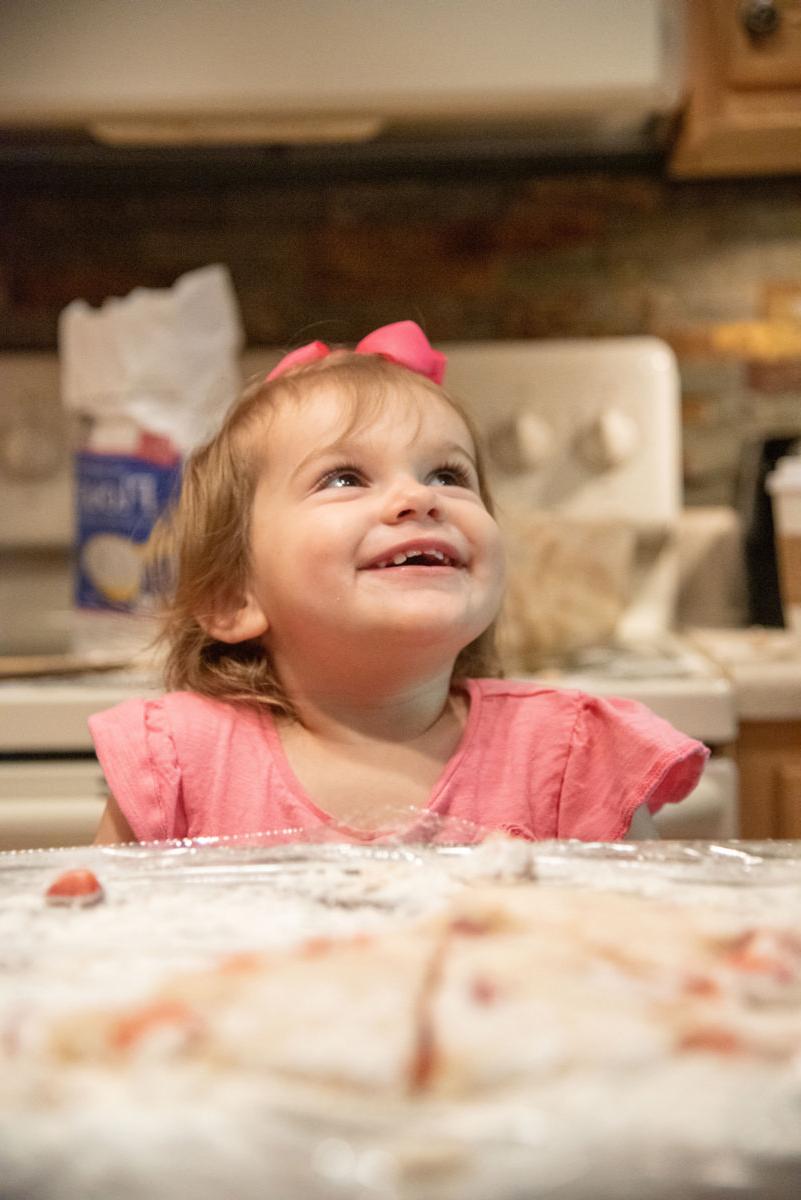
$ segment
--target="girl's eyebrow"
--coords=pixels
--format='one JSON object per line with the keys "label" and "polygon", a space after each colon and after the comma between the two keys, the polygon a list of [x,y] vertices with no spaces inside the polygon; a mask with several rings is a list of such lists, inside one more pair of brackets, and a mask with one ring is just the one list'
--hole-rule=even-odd
{"label": "girl's eyebrow", "polygon": [[456,442],[445,444],[442,449],[445,454],[460,453],[470,461],[474,467],[477,466],[475,454],[469,450],[462,444]]}
{"label": "girl's eyebrow", "polygon": [[302,474],[311,463],[329,457],[353,456],[353,444],[350,439],[344,438],[322,446],[315,446],[298,464],[292,472],[290,479],[294,480],[298,475]]}

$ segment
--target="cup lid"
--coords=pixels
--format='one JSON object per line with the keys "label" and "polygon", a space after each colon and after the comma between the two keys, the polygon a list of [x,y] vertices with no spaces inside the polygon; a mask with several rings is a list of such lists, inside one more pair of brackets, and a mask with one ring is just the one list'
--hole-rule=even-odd
{"label": "cup lid", "polygon": [[773,493],[780,491],[801,490],[801,456],[788,456],[778,459],[774,470],[766,478],[765,485],[768,492]]}

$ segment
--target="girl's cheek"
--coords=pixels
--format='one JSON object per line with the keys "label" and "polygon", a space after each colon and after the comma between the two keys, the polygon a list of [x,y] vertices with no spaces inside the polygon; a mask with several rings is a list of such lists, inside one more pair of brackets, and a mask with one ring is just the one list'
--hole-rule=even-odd
{"label": "girl's cheek", "polygon": [[492,541],[492,548],[491,559],[493,563],[493,568],[501,583],[505,583],[507,564],[507,557],[505,544],[499,528],[495,523]]}

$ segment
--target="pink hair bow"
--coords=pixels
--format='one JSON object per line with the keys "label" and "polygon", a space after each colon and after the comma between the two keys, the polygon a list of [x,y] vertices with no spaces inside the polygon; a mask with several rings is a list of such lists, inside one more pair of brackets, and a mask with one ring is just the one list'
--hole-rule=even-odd
{"label": "pink hair bow", "polygon": [[[377,354],[428,378],[437,384],[442,384],[447,360],[445,355],[432,347],[422,329],[414,321],[406,320],[383,326],[366,335],[355,347],[355,353],[368,355]],[[320,341],[314,341],[296,349],[282,358],[266,377],[266,381],[270,381],[291,369],[317,361],[330,355],[332,351],[328,345]]]}

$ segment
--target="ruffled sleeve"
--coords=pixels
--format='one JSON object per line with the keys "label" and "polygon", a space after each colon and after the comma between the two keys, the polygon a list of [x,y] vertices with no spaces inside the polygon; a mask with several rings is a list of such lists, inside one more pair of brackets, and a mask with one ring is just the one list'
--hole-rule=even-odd
{"label": "ruffled sleeve", "polygon": [[665,804],[680,801],[694,788],[700,777],[709,753],[706,747],[682,733],[638,702],[617,698],[604,698],[580,694],[565,770],[559,805],[558,837],[588,840],[617,840],[627,833],[635,810],[643,804],[654,814]]}
{"label": "ruffled sleeve", "polygon": [[165,697],[153,699],[131,699],[89,718],[89,725],[97,756],[112,794],[138,841],[160,840],[186,836],[186,822],[181,795],[181,775]]}

